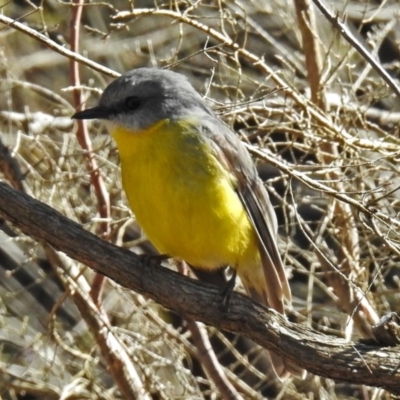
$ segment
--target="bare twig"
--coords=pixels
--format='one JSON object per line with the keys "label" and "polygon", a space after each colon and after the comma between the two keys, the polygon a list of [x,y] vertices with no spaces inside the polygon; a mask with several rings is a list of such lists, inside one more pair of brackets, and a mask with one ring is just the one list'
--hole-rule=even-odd
{"label": "bare twig", "polygon": [[113,329],[105,313],[98,309],[98,305],[93,302],[89,293],[86,281],[82,279],[78,270],[64,262],[64,257],[49,246],[46,246],[45,250],[50,261],[56,266],[67,272],[64,276],[60,274],[63,278],[64,284],[70,292],[72,297],[82,316],[89,327],[91,332],[96,339],[102,354],[115,381],[125,398],[143,400],[149,400],[151,399],[140,378],[137,369],[128,355],[126,349],[122,344],[120,339],[114,334]]}
{"label": "bare twig", "polygon": [[382,78],[398,97],[400,97],[400,88],[393,79],[388,73],[382,66],[360,42],[356,39],[347,26],[339,19],[338,15],[334,15],[325,5],[321,0],[312,0],[314,4],[318,7],[321,12],[340,33],[344,39],[348,41],[358,52],[377,72]]}
{"label": "bare twig", "polygon": [[[104,310],[103,311],[101,297],[105,283],[105,276],[97,273],[93,280],[90,293],[94,303],[99,310],[96,314],[93,309],[93,305],[88,298],[82,295],[82,290],[72,291],[74,300],[82,314],[86,314],[86,319],[107,363],[109,370],[125,398],[151,399],[143,384],[126,351],[121,344],[119,339],[112,334],[112,329]],[[106,239],[109,235],[110,207],[110,199],[94,155],[86,123],[78,120],[77,139],[84,152],[91,183],[96,194],[98,211],[101,218],[100,228],[101,236]],[[79,44],[79,32],[83,0],[74,0],[75,7],[72,7],[71,34],[70,38],[72,51],[77,52]],[[74,59],[70,59],[70,73],[72,86],[76,88],[80,86],[79,63]],[[77,110],[82,110],[82,95],[80,90],[75,89],[73,93],[74,105]],[[54,261],[62,264],[61,260],[52,253]]]}
{"label": "bare twig", "polygon": [[[77,122],[78,129],[76,134],[78,142],[84,151],[87,163],[87,167],[97,200],[97,204],[99,215],[102,220],[100,224],[100,232],[103,237],[107,238],[109,234],[110,208],[110,202],[109,195],[105,186],[104,181],[96,161],[88,131],[85,121],[79,120]],[[79,42],[79,31],[83,2],[80,0],[75,0],[76,6],[72,8],[71,33],[71,48],[74,52],[78,52]],[[92,289],[92,295],[95,302],[100,305],[101,301],[101,295],[104,285],[104,277],[96,275],[93,282]],[[70,73],[72,86],[76,88],[80,87],[79,65],[76,60],[70,58]],[[74,105],[77,110],[83,110],[83,98],[80,90],[76,89],[73,91]]]}
{"label": "bare twig", "polygon": [[221,398],[228,400],[242,400],[243,398],[237,391],[230,381],[227,378],[217,358],[213,349],[207,333],[204,327],[201,323],[191,320],[187,320],[188,327],[192,335],[192,338],[198,350],[199,358],[203,367],[206,371],[208,376],[212,379],[221,394]]}
{"label": "bare twig", "polygon": [[[221,394],[222,398],[228,400],[239,400],[243,399],[229,380],[226,375],[216,356],[208,335],[204,327],[201,323],[191,320],[187,320],[187,324],[188,328],[191,333],[193,342],[197,349],[199,359],[206,373],[215,384]],[[182,262],[178,262],[178,271],[185,275],[188,273],[188,267]]]}
{"label": "bare twig", "polygon": [[[360,274],[360,256],[358,232],[350,205],[335,199],[332,205],[332,213],[337,220],[338,234],[336,235],[339,246],[337,259],[340,266],[340,274],[331,272],[338,272],[337,266],[332,270],[332,264],[326,262],[326,256],[317,250],[317,256],[329,282],[333,288],[338,300],[339,307],[346,310],[347,314],[353,317],[360,332],[366,337],[371,337],[371,327],[378,319],[369,320],[368,316],[376,316],[376,313],[366,313],[364,309],[365,297],[363,302],[357,301],[358,297],[356,294],[359,290],[349,283]],[[296,10],[303,39],[303,48],[306,58],[307,74],[311,92],[311,97],[315,104],[324,109],[326,108],[326,104],[324,92],[321,86],[322,64],[319,46],[317,39],[317,29],[311,0],[295,0]],[[320,144],[319,159],[323,165],[333,165],[339,158],[337,144],[327,141]],[[333,185],[338,192],[344,192],[345,188],[340,179],[340,175],[335,169],[326,173],[327,180],[334,181]]]}
{"label": "bare twig", "polygon": [[317,40],[318,36],[315,19],[315,15],[311,6],[311,0],[294,0],[298,22],[302,35],[302,42],[306,65],[307,73],[307,77],[311,92],[311,99],[315,105],[326,111],[326,103],[324,89],[321,80],[323,67],[319,44]]}
{"label": "bare twig", "polygon": [[56,52],[73,60],[89,67],[96,71],[103,73],[111,77],[117,77],[120,75],[114,71],[107,68],[102,65],[95,62],[72,51],[61,45],[59,45],[48,37],[29,27],[15,20],[0,14],[0,23],[16,29],[40,42]]}

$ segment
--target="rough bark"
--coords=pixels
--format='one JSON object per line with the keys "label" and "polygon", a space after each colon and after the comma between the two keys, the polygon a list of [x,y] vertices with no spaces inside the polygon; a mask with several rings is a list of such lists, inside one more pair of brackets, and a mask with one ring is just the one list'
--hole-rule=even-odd
{"label": "rough bark", "polygon": [[394,393],[400,394],[400,348],[350,342],[334,337],[321,334],[305,326],[290,322],[281,315],[253,302],[247,297],[238,293],[233,293],[228,311],[222,310],[219,290],[211,285],[193,280],[178,273],[159,266],[156,262],[135,255],[131,252],[108,243],[86,231],[78,224],[68,219],[47,205],[15,190],[5,183],[0,182],[0,214],[23,232],[39,241],[43,241],[124,286],[148,297],[189,319],[196,320],[228,331],[240,333],[250,338],[262,346],[290,359],[312,373],[333,379],[380,387]]}

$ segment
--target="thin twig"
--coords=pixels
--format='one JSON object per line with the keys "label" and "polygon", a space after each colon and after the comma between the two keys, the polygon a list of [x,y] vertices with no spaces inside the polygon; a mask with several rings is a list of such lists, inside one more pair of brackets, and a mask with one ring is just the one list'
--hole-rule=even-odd
{"label": "thin twig", "polygon": [[295,166],[292,166],[280,160],[275,156],[273,156],[255,146],[251,145],[245,144],[251,153],[271,164],[290,176],[298,179],[311,188],[319,192],[322,192],[354,207],[361,213],[366,215],[371,218],[375,218],[383,222],[389,226],[400,228],[400,222],[397,218],[392,218],[380,211],[375,209],[371,209],[367,207],[361,202],[348,195],[343,192],[339,192],[334,188],[325,185],[319,181],[312,179],[306,174],[295,169]]}
{"label": "thin twig", "polygon": [[337,14],[335,15],[329,10],[321,0],[312,0],[314,4],[318,7],[321,12],[331,23],[338,30],[345,40],[347,40],[358,52],[377,72],[382,78],[398,97],[400,97],[400,88],[388,73],[382,66],[360,42],[355,37],[351,32],[347,26],[339,18]]}
{"label": "thin twig", "polygon": [[[206,373],[214,383],[218,389],[223,399],[230,400],[239,400],[243,399],[232,384],[228,379],[224,371],[217,358],[206,330],[201,323],[191,320],[187,320],[187,324],[188,328],[191,333],[193,342],[198,350],[198,357]],[[182,262],[178,262],[178,271],[186,276],[189,268]]]}
{"label": "thin twig", "polygon": [[29,27],[15,20],[0,14],[0,22],[8,26],[20,31],[25,34],[39,41],[48,47],[52,50],[58,53],[84,65],[94,70],[114,78],[121,76],[118,73],[95,62],[72,51],[61,45],[59,45],[48,37]]}
{"label": "thin twig", "polygon": [[[83,149],[87,164],[86,166],[90,176],[90,181],[94,189],[97,201],[98,212],[102,220],[99,225],[100,233],[104,238],[108,237],[110,229],[109,223],[110,219],[110,199],[102,176],[97,164],[93,151],[91,141],[85,121],[78,120],[77,125],[78,129],[76,134],[78,142]],[[71,32],[70,38],[72,51],[78,53],[79,43],[80,22],[83,2],[80,0],[75,0],[75,7],[72,7]],[[92,295],[95,302],[100,305],[101,303],[101,295],[104,285],[104,277],[96,274],[92,286]],[[81,87],[79,69],[79,63],[74,59],[70,59],[70,74],[72,86],[76,88]],[[73,92],[74,105],[77,110],[83,110],[83,98],[80,90],[75,89]]]}

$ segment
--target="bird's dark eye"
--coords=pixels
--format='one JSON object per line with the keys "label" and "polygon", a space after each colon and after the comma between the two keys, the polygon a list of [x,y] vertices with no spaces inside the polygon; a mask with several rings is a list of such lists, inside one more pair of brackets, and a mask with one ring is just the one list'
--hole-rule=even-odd
{"label": "bird's dark eye", "polygon": [[140,105],[140,101],[138,97],[132,96],[126,98],[124,104],[127,110],[133,110],[137,109]]}

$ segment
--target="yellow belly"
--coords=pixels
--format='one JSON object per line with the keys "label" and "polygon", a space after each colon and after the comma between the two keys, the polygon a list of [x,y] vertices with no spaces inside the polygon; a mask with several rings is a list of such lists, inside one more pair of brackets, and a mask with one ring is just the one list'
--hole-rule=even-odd
{"label": "yellow belly", "polygon": [[226,265],[236,266],[246,261],[253,263],[258,256],[256,235],[243,206],[234,189],[234,178],[225,171],[212,154],[208,145],[202,142],[194,130],[196,125],[189,123],[171,123],[166,119],[145,131],[131,132],[123,128],[114,129],[112,133],[120,152],[123,186],[134,214],[149,239],[160,252],[186,261],[194,266],[212,269]]}

